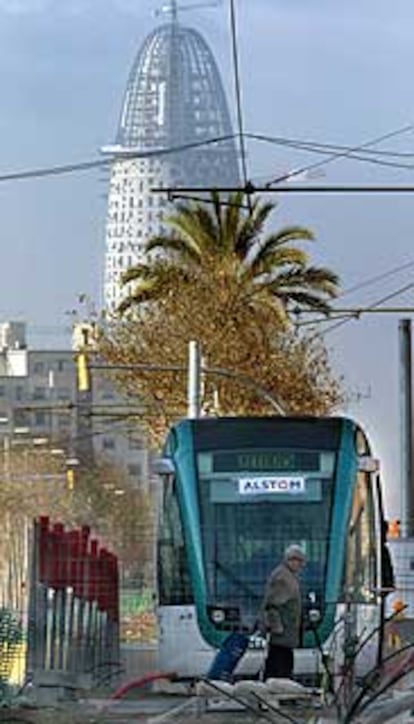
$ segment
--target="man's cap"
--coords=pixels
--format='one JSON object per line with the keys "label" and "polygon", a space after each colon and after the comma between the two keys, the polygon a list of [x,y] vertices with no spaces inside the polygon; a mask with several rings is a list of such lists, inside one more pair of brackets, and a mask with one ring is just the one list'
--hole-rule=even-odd
{"label": "man's cap", "polygon": [[284,559],[287,560],[295,558],[306,562],[306,554],[304,550],[298,545],[291,545],[286,548],[284,555]]}

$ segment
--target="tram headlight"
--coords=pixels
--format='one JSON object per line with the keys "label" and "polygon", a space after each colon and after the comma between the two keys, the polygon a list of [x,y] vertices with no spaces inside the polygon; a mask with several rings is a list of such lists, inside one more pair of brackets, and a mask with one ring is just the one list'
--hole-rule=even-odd
{"label": "tram headlight", "polygon": [[313,608],[308,611],[308,615],[309,621],[312,626],[316,626],[320,622],[321,618],[321,613],[319,609],[318,609]]}
{"label": "tram headlight", "polygon": [[211,618],[214,623],[219,624],[224,622],[226,617],[225,612],[223,609],[216,608],[218,609],[212,609],[210,613]]}
{"label": "tram headlight", "polygon": [[223,605],[208,605],[207,610],[208,616],[211,622],[220,629],[233,629],[240,625],[240,611],[238,607],[227,606]]}

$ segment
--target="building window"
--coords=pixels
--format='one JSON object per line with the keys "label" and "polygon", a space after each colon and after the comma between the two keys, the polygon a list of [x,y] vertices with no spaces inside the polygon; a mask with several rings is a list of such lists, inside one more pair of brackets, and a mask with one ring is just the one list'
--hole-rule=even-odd
{"label": "building window", "polygon": [[41,411],[38,411],[34,413],[34,425],[37,426],[45,426],[47,423],[47,417],[45,412]]}
{"label": "building window", "polygon": [[103,441],[103,449],[106,450],[114,450],[115,448],[115,440],[112,438],[104,438]]}
{"label": "building window", "polygon": [[46,388],[42,387],[35,387],[33,393],[33,400],[45,400],[46,398]]}
{"label": "building window", "polygon": [[128,475],[132,477],[137,477],[141,476],[142,470],[141,465],[137,463],[133,463],[133,464],[128,465]]}
{"label": "building window", "polygon": [[66,387],[62,387],[57,389],[57,398],[60,400],[66,400],[70,398],[71,396],[71,390]]}
{"label": "building window", "polygon": [[42,362],[35,362],[33,365],[33,373],[36,374],[40,374],[44,372],[44,363]]}
{"label": "building window", "polygon": [[18,401],[20,401],[24,399],[24,387],[20,386],[17,386],[15,389],[15,399]]}
{"label": "building window", "polygon": [[29,416],[26,410],[15,409],[13,412],[13,421],[14,427],[28,427],[29,423]]}
{"label": "building window", "polygon": [[104,388],[101,393],[101,400],[113,400],[115,399],[115,395],[114,391],[110,389]]}

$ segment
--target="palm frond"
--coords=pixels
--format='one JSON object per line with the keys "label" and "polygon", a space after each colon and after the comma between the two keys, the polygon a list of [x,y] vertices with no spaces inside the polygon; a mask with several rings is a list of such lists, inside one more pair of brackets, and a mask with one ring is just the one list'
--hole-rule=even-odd
{"label": "palm frond", "polygon": [[339,275],[332,270],[326,267],[321,267],[309,266],[303,272],[305,282],[308,286],[312,286],[316,288],[321,288],[327,295],[334,297],[338,296],[340,289],[340,280]]}
{"label": "palm frond", "polygon": [[297,226],[293,226],[289,227],[284,227],[276,233],[273,233],[258,241],[252,246],[252,258],[259,259],[271,253],[275,250],[297,241],[312,241],[315,239],[313,232],[305,227]]}
{"label": "palm frond", "polygon": [[121,301],[116,310],[121,316],[135,307],[138,307],[145,303],[154,301],[160,298],[163,294],[163,290],[162,286],[158,287],[154,284],[147,284],[143,283],[135,287],[133,291],[131,292]]}
{"label": "palm frond", "polygon": [[147,278],[153,274],[153,266],[149,263],[140,263],[133,266],[129,268],[121,274],[121,284],[124,285],[129,283],[135,281]]}
{"label": "palm frond", "polygon": [[205,206],[200,202],[193,211],[197,219],[199,230],[202,234],[203,238],[206,238],[207,242],[208,243],[212,244],[214,240],[217,240],[219,236],[219,230],[210,209]]}
{"label": "palm frond", "polygon": [[237,249],[236,249],[240,225],[242,217],[242,207],[244,194],[240,190],[230,195],[227,201],[227,205],[224,214],[224,233],[228,246],[237,253]]}
{"label": "palm frond", "polygon": [[[286,294],[281,293],[280,298],[288,311],[297,315],[301,310],[301,308],[325,314],[330,314],[333,310],[332,305],[326,300],[315,294],[297,291],[298,292],[292,291]],[[292,309],[288,309],[293,304],[296,306]]]}
{"label": "palm frond", "polygon": [[184,211],[178,215],[171,216],[168,223],[172,230],[176,232],[178,236],[182,238],[192,249],[194,256],[202,257],[203,253],[206,249],[210,249],[215,242],[214,238],[212,239],[208,229],[204,227],[197,210],[195,213],[193,207],[185,207]]}
{"label": "palm frond", "polygon": [[235,245],[235,251],[240,258],[245,258],[251,248],[262,232],[268,217],[275,207],[274,203],[269,202],[261,204],[256,200],[253,204],[252,213],[241,219]]}
{"label": "palm frond", "polygon": [[252,276],[258,277],[265,274],[271,276],[274,272],[288,266],[298,268],[305,268],[309,261],[309,255],[303,250],[296,248],[278,248],[266,255],[252,258],[246,262],[246,269],[249,270]]}
{"label": "palm frond", "polygon": [[283,324],[289,323],[289,307],[293,304],[323,312],[329,311],[329,300],[337,296],[339,289],[339,278],[332,270],[322,267],[310,266],[310,255],[294,243],[312,241],[315,237],[309,229],[295,225],[287,226],[267,236],[263,235],[264,225],[274,207],[273,203],[254,201],[249,214],[243,206],[243,192],[236,192],[223,201],[218,192],[211,192],[212,205],[206,207],[203,201],[187,202],[179,205],[166,221],[172,232],[152,237],[146,244],[146,252],[162,251],[162,255],[130,268],[122,277],[123,284],[136,284],[128,289],[128,297],[120,303],[120,311],[163,300],[177,293],[177,289],[186,290],[180,285],[189,283],[194,294],[198,283],[203,288],[210,284],[213,292],[217,281],[217,289],[226,289],[234,298],[260,316],[260,309],[275,314]]}
{"label": "palm frond", "polygon": [[158,250],[168,255],[177,256],[190,261],[198,261],[200,257],[200,250],[197,244],[188,236],[185,238],[173,233],[168,235],[151,238],[146,245],[145,250],[148,253]]}
{"label": "palm frond", "polygon": [[336,297],[339,292],[339,276],[327,268],[319,267],[308,267],[304,269],[293,269],[277,273],[268,286],[270,291],[276,295],[286,293],[304,290],[321,293],[332,298]]}

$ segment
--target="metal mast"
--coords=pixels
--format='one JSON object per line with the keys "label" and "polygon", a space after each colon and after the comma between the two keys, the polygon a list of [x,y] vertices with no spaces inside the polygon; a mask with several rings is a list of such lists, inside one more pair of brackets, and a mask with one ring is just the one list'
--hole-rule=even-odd
{"label": "metal mast", "polygon": [[401,507],[402,513],[401,517],[402,533],[404,537],[412,537],[414,533],[414,481],[413,458],[413,411],[412,388],[412,356],[411,333],[411,319],[402,319],[399,323],[400,349],[401,377],[400,393],[401,405],[401,477],[402,481],[401,492]]}

